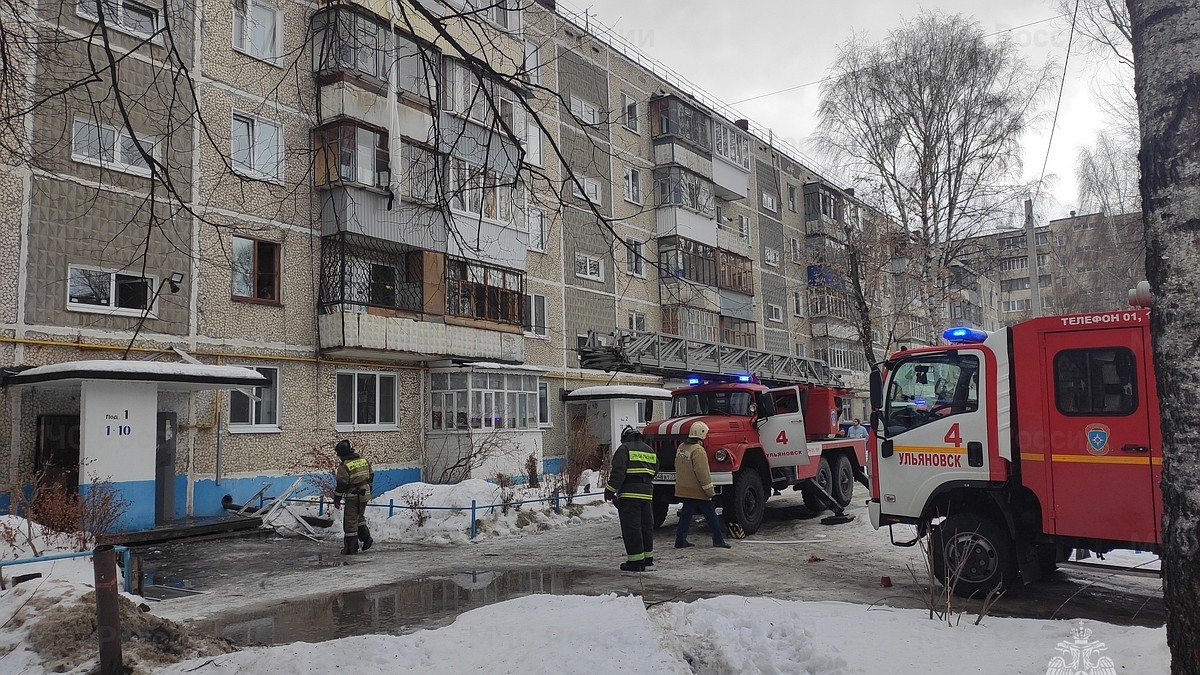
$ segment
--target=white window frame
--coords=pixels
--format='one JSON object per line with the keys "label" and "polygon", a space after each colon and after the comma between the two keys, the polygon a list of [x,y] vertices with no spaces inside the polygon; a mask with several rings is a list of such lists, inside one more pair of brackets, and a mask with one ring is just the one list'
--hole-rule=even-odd
{"label": "white window frame", "polygon": [[777,267],[780,265],[781,256],[778,250],[771,247],[764,247],[763,262],[766,266]]}
{"label": "white window frame", "polygon": [[796,356],[800,358],[807,358],[806,355],[807,351],[805,343],[801,342],[797,342],[795,345]]}
{"label": "white window frame", "polygon": [[[103,0],[107,3],[115,4],[117,12],[115,17],[106,17],[106,26],[127,34],[142,37],[151,38],[154,43],[161,43],[161,38],[159,34],[162,28],[162,16],[158,6],[150,4],[150,0],[139,2],[132,0]],[[154,13],[155,19],[155,27],[153,33],[147,33],[128,26],[123,23],[126,5],[136,5]],[[80,17],[95,22],[99,22],[99,17],[90,10],[95,6],[95,0],[76,0],[76,14]]]}
{"label": "white window frame", "polygon": [[627,323],[629,330],[640,331],[647,331],[647,317],[646,313],[633,310],[629,310],[627,318]]}
{"label": "white window frame", "polygon": [[[551,400],[549,392],[549,382],[539,380],[537,391],[538,411],[538,426],[541,428],[548,428],[553,426],[552,421],[552,409],[550,404]],[[542,418],[543,400],[545,401],[545,419]]]}
{"label": "white window frame", "polygon": [[[230,153],[229,158],[230,164],[235,172],[248,178],[282,184],[285,176],[285,164],[284,157],[285,153],[284,128],[280,122],[237,109],[233,109],[231,116]],[[255,166],[245,166],[234,158],[233,145],[233,125],[237,123],[238,118],[251,122],[250,158],[253,165],[259,151],[258,147],[259,128],[263,125],[274,126],[277,131],[278,144],[276,150],[277,173],[273,174],[266,172]]]}
{"label": "white window frame", "polygon": [[[74,118],[72,128],[71,156],[74,161],[99,167],[145,177],[152,176],[152,168],[134,165],[120,159],[123,155],[124,141],[135,137],[144,147],[149,146],[149,153],[155,160],[159,159],[158,145],[154,138],[128,134],[128,130],[100,124],[94,121],[82,118]],[[80,124],[95,128],[98,142],[105,130],[113,134],[113,146],[109,148],[100,147],[101,157],[94,157],[80,153],[77,148]],[[105,161],[103,153],[106,148],[114,159]]]}
{"label": "white window frame", "polygon": [[531,207],[528,209],[527,222],[528,241],[527,246],[528,250],[540,253],[545,253],[547,229],[546,228],[546,212],[539,208]]}
{"label": "white window frame", "polygon": [[[639,109],[638,100],[631,95],[625,92],[621,92],[622,116],[622,125],[629,131],[640,134],[639,127]],[[633,114],[629,115],[632,107]]]}
{"label": "white window frame", "polygon": [[600,121],[600,108],[595,104],[573,95],[570,98],[570,112],[577,122],[590,126],[598,125]]}
{"label": "white window frame", "polygon": [[280,433],[282,429],[280,420],[282,419],[282,403],[281,368],[273,366],[256,366],[245,364],[236,364],[261,373],[266,370],[274,371],[273,386],[270,390],[274,392],[275,423],[238,422],[234,421],[233,416],[234,397],[239,396],[247,399],[251,421],[260,416],[263,399],[263,387],[253,387],[249,395],[245,389],[237,389],[230,391],[227,429],[231,434],[244,433]]}
{"label": "white window frame", "polygon": [[[577,177],[577,180],[570,180],[572,194],[578,198],[587,200],[595,204],[601,204],[603,200],[602,187],[601,183],[596,179],[588,177]],[[579,183],[583,183],[583,192],[580,192]]]}
{"label": "white window frame", "polygon": [[645,265],[645,242],[633,238],[625,239],[626,251],[626,271],[629,275],[641,278],[646,278]]}
{"label": "white window frame", "polygon": [[1066,246],[1066,236],[1062,234],[1056,234],[1056,246],[1062,247]]}
{"label": "white window frame", "polygon": [[[233,14],[231,33],[231,44],[234,51],[275,66],[280,67],[279,61],[282,51],[283,28],[284,22],[283,9],[276,4],[262,0],[231,0],[231,6]],[[271,54],[259,54],[255,52],[253,45],[253,34],[254,22],[252,18],[255,8],[265,8],[271,11],[274,21],[274,43],[271,47]],[[242,14],[240,21],[242,29],[241,42],[240,46],[237,28],[239,23],[238,14]],[[238,4],[243,5],[243,9],[238,10]]]}
{"label": "white window frame", "polygon": [[[544,294],[532,293],[526,293],[524,297],[525,309],[529,320],[524,333],[526,337],[542,339],[548,339],[548,323],[547,298]],[[537,307],[540,300],[542,324],[538,324],[535,320],[537,316]]]}
{"label": "white window frame", "polygon": [[643,204],[643,196],[641,182],[641,172],[638,168],[626,165],[624,168],[624,177],[623,196],[625,201],[639,205]]}
{"label": "white window frame", "polygon": [[804,317],[804,310],[806,302],[805,293],[802,291],[795,291],[793,294],[793,316],[800,317]]}
{"label": "white window frame", "polygon": [[739,222],[738,235],[749,244],[751,240],[750,231],[751,230],[750,217],[741,213],[739,216]]}
{"label": "white window frame", "polygon": [[[130,271],[109,269],[89,265],[69,264],[65,297],[66,306],[68,311],[124,316],[157,318],[157,307],[159,283],[158,277],[151,275],[144,276]],[[74,269],[84,270],[108,275],[108,304],[104,306],[71,302],[71,285],[72,273]],[[117,293],[116,283],[118,275],[136,279],[144,279],[147,283],[147,295],[150,307],[144,309],[114,306]]]}
{"label": "white window frame", "polygon": [[795,263],[803,263],[803,253],[802,255],[803,248],[799,239],[793,236],[790,240],[790,253],[791,261]]}
{"label": "white window frame", "polygon": [[767,314],[766,318],[768,322],[781,323],[783,322],[783,316],[782,307],[779,305],[768,303],[767,306]]}
{"label": "white window frame", "polygon": [[[575,268],[575,277],[601,282],[605,281],[604,272],[604,261],[602,257],[578,251],[574,252]],[[580,273],[580,265],[581,261],[584,265],[585,273]],[[596,274],[591,273],[593,266],[597,269]]]}
{"label": "white window frame", "polygon": [[524,55],[525,59],[524,64],[527,80],[532,85],[541,85],[541,56],[540,52],[541,46],[526,39],[524,42]]}
{"label": "white window frame", "polygon": [[[339,432],[366,431],[394,431],[399,429],[400,415],[399,392],[399,378],[397,373],[386,371],[345,369],[337,371],[335,375],[334,398],[334,416],[335,430]],[[392,397],[393,406],[392,415],[395,421],[382,423],[378,422],[364,424],[357,422],[357,380],[360,375],[367,375],[375,377],[376,404],[375,408],[376,420],[380,418],[379,394],[381,378],[390,378],[394,389]],[[352,410],[356,420],[348,423],[337,420],[340,401],[339,380],[344,374],[353,377],[355,399],[352,403]]]}
{"label": "white window frame", "polygon": [[774,213],[778,213],[779,209],[778,199],[774,195],[764,191],[760,191],[760,205],[765,210]]}

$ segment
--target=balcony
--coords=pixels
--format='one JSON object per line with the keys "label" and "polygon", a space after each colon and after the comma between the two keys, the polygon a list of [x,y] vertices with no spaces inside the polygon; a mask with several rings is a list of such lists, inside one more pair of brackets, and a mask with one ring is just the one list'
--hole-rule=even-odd
{"label": "balcony", "polygon": [[748,194],[750,166],[749,136],[734,126],[718,122],[714,130],[715,139],[713,153],[712,174],[718,197],[728,201],[744,199]]}
{"label": "balcony", "polygon": [[420,320],[398,315],[388,316],[375,309],[363,306],[341,305],[331,307],[332,312],[318,316],[321,352],[345,358],[361,358],[378,359],[384,355],[396,361],[418,361],[439,358],[461,358],[508,362],[523,362],[523,340],[519,326],[508,331],[451,324],[452,318],[447,318],[446,323]]}

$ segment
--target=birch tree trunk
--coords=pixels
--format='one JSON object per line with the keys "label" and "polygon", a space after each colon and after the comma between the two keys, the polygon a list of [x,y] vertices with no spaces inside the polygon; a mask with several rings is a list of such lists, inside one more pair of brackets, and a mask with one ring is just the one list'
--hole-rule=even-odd
{"label": "birch tree trunk", "polygon": [[1151,321],[1163,433],[1164,590],[1167,613],[1167,637],[1172,659],[1172,674],[1200,674],[1200,498],[1200,309],[1196,308],[1200,292],[1200,5],[1194,0],[1127,0],[1132,25],[1135,83],[1141,131],[1141,191],[1146,235],[1148,279],[1155,299]]}

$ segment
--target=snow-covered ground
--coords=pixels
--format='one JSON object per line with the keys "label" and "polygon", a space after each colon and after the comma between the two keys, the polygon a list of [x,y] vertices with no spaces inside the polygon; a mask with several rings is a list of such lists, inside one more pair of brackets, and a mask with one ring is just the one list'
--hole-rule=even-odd
{"label": "snow-covered ground", "polygon": [[[831,529],[811,520],[780,521],[730,550],[700,548],[658,551],[662,569],[647,575],[627,575],[634,594],[526,596],[464,612],[449,626],[402,635],[366,635],[314,643],[296,643],[224,653],[220,645],[172,637],[166,657],[128,648],[142,673],[328,673],[351,667],[362,672],[495,673],[823,673],[832,674],[1046,673],[1056,656],[1080,674],[1103,673],[1101,658],[1110,659],[1115,672],[1166,673],[1169,665],[1164,629],[1120,626],[1101,622],[984,617],[978,626],[973,612],[957,615],[951,623],[930,619],[928,610],[884,606],[895,589],[878,589],[878,574],[891,574],[898,587],[904,583],[900,558],[886,562],[887,536],[861,520]],[[82,627],[78,662],[44,660],[32,638],[51,629],[52,609],[75,604],[92,586],[92,563],[86,559],[4,568],[5,576],[40,571],[44,577],[0,592],[0,673],[88,672],[95,664],[94,634]],[[479,480],[452,486],[408,485],[375,498],[375,504],[406,503],[411,490],[422,495],[425,506],[468,506],[467,510],[432,510],[420,529],[406,510],[385,519],[373,508],[371,519],[379,550],[371,552],[376,562],[355,566],[360,575],[404,572],[415,561],[410,551],[423,548],[441,564],[488,548],[468,541],[470,499],[481,505],[497,502],[497,487]],[[689,602],[645,602],[636,582],[670,578],[681,583],[712,585],[706,574],[722,577],[772,560],[789,562],[776,570],[787,586],[802,586],[826,576],[872,575],[883,602],[873,604],[726,595]],[[554,529],[545,539],[558,540],[573,527],[615,535],[615,524],[587,524],[615,519],[615,508],[597,498],[584,498],[559,516],[534,503],[505,513],[480,511],[478,544],[523,541],[513,537]],[[240,586],[154,606],[179,622],[244,600],[247,582],[269,595],[270,585],[253,578]],[[585,551],[614,565],[621,558],[619,541],[609,536],[580,543],[572,555]],[[345,575],[310,576],[308,586],[289,585],[296,596],[345,583]],[[875,568],[841,553],[859,547],[884,560]],[[25,550],[0,543],[0,560],[28,555]],[[155,625],[150,633],[186,636],[185,628]],[[513,499],[536,499],[537,490],[516,490]],[[702,544],[708,533],[697,523],[692,538]],[[816,597],[836,597],[846,589],[829,587]],[[850,581],[869,589],[867,579]]]}

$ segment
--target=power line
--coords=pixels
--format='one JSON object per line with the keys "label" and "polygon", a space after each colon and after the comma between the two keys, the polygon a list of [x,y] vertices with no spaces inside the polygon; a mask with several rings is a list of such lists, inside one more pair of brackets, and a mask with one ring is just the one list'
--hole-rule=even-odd
{"label": "power line", "polygon": [[[728,105],[732,106],[776,95],[819,84],[833,79],[833,76],[827,76],[819,79],[778,90],[754,96],[729,103]],[[1061,14],[1049,17],[1008,28],[981,36],[987,38],[1055,20],[1066,16],[1066,14]],[[1072,29],[1074,25],[1074,20],[1073,18]]]}
{"label": "power line", "polygon": [[1079,0],[1075,0],[1074,9],[1072,15],[1067,47],[1063,67],[1062,75],[1053,115],[1047,147],[1037,185],[1034,202],[1036,203],[1040,194],[1051,150],[1059,112],[1065,86],[1065,82],[1068,72],[1069,61],[1078,12]]}

